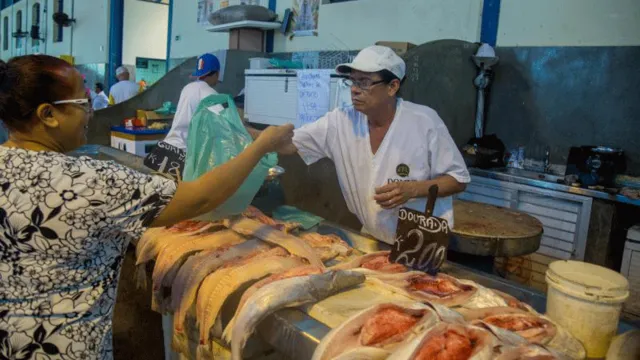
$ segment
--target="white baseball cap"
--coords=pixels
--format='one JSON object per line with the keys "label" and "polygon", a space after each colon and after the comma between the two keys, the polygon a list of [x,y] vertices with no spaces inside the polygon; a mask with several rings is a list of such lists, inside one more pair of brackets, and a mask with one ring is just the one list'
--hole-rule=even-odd
{"label": "white baseball cap", "polygon": [[344,75],[349,74],[352,70],[356,70],[370,73],[384,70],[388,70],[401,80],[405,77],[406,69],[406,63],[391,49],[389,47],[374,45],[361,50],[355,58],[352,63],[341,64],[336,67],[336,72]]}
{"label": "white baseball cap", "polygon": [[116,69],[116,76],[117,76],[121,75],[125,73],[129,73],[128,69],[126,67],[122,66],[121,66]]}

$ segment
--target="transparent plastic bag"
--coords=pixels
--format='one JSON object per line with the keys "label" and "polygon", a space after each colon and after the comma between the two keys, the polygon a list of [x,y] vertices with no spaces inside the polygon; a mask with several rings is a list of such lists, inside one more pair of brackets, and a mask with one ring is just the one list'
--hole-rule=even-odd
{"label": "transparent plastic bag", "polygon": [[[189,128],[187,146],[187,153],[183,177],[184,181],[192,181],[219,165],[223,164],[236,156],[252,143],[252,138],[242,123],[232,98],[228,95],[210,95],[201,101],[192,118]],[[212,212],[199,218],[210,220],[217,220],[233,215],[239,214],[247,208],[265,180],[269,169],[277,164],[277,156],[274,152],[262,158],[238,190],[224,203]]]}

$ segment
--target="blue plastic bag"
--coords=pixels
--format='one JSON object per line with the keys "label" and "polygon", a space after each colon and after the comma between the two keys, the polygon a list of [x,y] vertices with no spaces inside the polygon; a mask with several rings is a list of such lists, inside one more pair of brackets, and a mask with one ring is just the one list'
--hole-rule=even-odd
{"label": "blue plastic bag", "polygon": [[[202,100],[195,112],[190,123],[188,134],[187,153],[183,177],[184,181],[192,181],[219,165],[223,164],[236,156],[252,143],[252,138],[242,123],[233,100],[229,95],[218,94],[209,96]],[[277,164],[278,159],[276,153],[271,153],[262,158],[235,194],[211,213],[201,217],[210,220],[216,220],[242,213],[251,202],[266,178],[269,169]]]}

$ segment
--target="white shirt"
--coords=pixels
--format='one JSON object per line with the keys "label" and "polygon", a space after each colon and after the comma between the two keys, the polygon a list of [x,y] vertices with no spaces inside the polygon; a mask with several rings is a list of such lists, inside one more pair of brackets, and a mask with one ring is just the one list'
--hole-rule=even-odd
{"label": "white shirt", "polygon": [[140,87],[137,83],[129,80],[123,80],[125,81],[120,81],[112,86],[110,90],[110,96],[113,97],[115,104],[118,104],[128,100],[138,94]]}
{"label": "white shirt", "polygon": [[93,101],[93,108],[94,110],[98,110],[103,109],[108,107],[108,98],[104,92],[105,91],[102,91],[96,95],[92,101]]}
{"label": "white shirt", "polygon": [[198,80],[185,86],[181,92],[175,116],[171,128],[164,141],[169,144],[182,149],[186,149],[186,141],[191,120],[198,106],[203,99],[209,96],[217,93],[213,88],[203,81]]}
{"label": "white shirt", "polygon": [[[308,165],[328,156],[334,162],[342,192],[350,211],[356,215],[364,226],[364,230],[378,239],[390,244],[394,243],[397,224],[398,209],[386,210],[379,206],[374,199],[375,189],[394,181],[424,181],[448,174],[461,183],[470,183],[470,176],[460,153],[441,118],[433,109],[399,99],[394,120],[375,155],[371,149],[367,117],[352,107],[336,109],[318,120],[295,131],[293,141],[301,157]],[[447,219],[453,227],[453,210],[451,197],[437,199],[433,215]],[[425,212],[426,197],[411,200],[403,206]],[[408,174],[397,169],[401,165],[407,165],[409,169]]]}

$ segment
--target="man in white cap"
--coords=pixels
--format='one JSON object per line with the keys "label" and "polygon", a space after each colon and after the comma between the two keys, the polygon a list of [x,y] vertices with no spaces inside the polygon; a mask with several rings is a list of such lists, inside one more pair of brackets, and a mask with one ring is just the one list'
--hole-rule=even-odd
{"label": "man in white cap", "polygon": [[129,71],[126,67],[122,66],[116,69],[116,77],[119,81],[111,87],[109,97],[109,105],[115,105],[130,99],[136,95],[140,92],[140,85],[130,80],[130,75]]}
{"label": "man in white cap", "polygon": [[351,86],[352,106],[333,110],[315,122],[296,130],[292,145],[282,153],[299,153],[303,160],[309,165],[323,158],[330,158],[334,163],[343,194],[349,208],[359,219],[363,225],[363,231],[382,241],[392,244],[395,239],[398,210],[402,205],[420,211],[425,210],[429,187],[436,184],[439,189],[434,216],[446,218],[453,227],[452,195],[463,191],[470,177],[462,157],[442,120],[433,109],[402,100],[397,95],[406,70],[405,62],[388,47],[372,46],[361,50],[352,63],[339,65],[336,69],[338,73],[350,76],[346,83]]}

